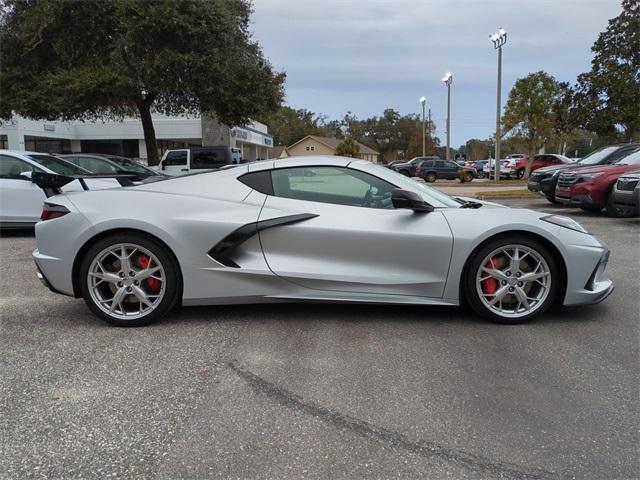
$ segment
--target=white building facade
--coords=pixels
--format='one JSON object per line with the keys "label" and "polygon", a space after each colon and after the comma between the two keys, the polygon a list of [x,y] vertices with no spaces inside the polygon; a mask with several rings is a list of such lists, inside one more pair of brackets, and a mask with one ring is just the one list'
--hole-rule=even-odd
{"label": "white building facade", "polygon": [[[0,124],[0,148],[23,151],[25,150],[52,153],[106,153],[147,160],[147,153],[141,121],[136,118],[126,118],[120,121],[90,121],[53,122],[41,120],[32,120],[17,116],[11,120]],[[155,114],[153,120],[157,142],[161,153],[170,148],[181,148],[191,146],[215,146],[222,145],[240,149],[243,158],[250,160],[269,158],[269,152],[273,145],[273,139],[268,133],[267,126],[258,122],[252,122],[245,126],[229,128],[208,117],[171,117]],[[205,125],[205,137],[203,143],[203,125]],[[210,131],[215,131],[216,135],[209,135]]]}

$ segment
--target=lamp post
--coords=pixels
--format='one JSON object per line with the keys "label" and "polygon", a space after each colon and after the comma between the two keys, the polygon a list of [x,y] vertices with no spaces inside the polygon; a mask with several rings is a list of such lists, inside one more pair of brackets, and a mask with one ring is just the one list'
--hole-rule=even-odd
{"label": "lamp post", "polygon": [[493,43],[494,47],[498,52],[497,86],[496,124],[495,163],[495,180],[499,182],[500,178],[500,155],[501,133],[501,85],[502,63],[502,47],[506,44],[507,38],[507,34],[504,28],[500,27],[497,32],[493,33],[490,38]]}
{"label": "lamp post", "polygon": [[447,144],[446,149],[446,159],[449,160],[450,158],[450,108],[451,86],[453,75],[448,71],[442,79],[447,87],[447,109],[446,132],[446,140]]}
{"label": "lamp post", "polygon": [[426,135],[425,114],[426,97],[422,96],[419,100],[422,106],[422,156],[424,157],[426,154],[426,141],[425,139]]}

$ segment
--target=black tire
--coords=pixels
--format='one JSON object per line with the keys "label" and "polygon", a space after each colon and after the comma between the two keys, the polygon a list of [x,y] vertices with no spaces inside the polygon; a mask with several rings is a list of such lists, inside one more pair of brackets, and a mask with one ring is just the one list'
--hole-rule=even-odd
{"label": "black tire", "polygon": [[516,177],[517,179],[521,179],[523,178],[525,173],[525,169],[518,169],[516,172]]}
{"label": "black tire", "polygon": [[437,177],[437,175],[433,172],[429,172],[425,177],[425,181],[429,183],[432,183],[436,181]]}
{"label": "black tire", "polygon": [[410,172],[408,170],[404,169],[402,170],[400,170],[399,173],[403,175],[408,177],[410,176]]}
{"label": "black tire", "polygon": [[621,218],[626,218],[635,216],[635,212],[633,208],[628,208],[617,206],[613,201],[613,191],[610,191],[607,197],[606,207],[607,214],[612,217]]}
{"label": "black tire", "polygon": [[[78,282],[81,294],[89,309],[101,319],[113,325],[121,327],[136,327],[148,325],[162,318],[178,303],[182,288],[180,269],[176,259],[166,247],[151,236],[136,232],[123,232],[105,236],[89,248],[81,262]],[[126,243],[138,245],[148,250],[157,257],[164,270],[166,283],[164,296],[158,305],[144,317],[133,319],[122,319],[113,317],[99,308],[91,296],[87,282],[90,265],[98,254],[110,246],[120,243]]]}
{"label": "black tire", "polygon": [[468,172],[467,172],[463,174],[462,179],[463,182],[472,182],[473,178],[474,178],[472,173]]}
{"label": "black tire", "polygon": [[[492,238],[479,247],[469,256],[462,281],[464,301],[475,313],[492,322],[503,324],[519,324],[524,323],[541,314],[557,302],[561,291],[562,277],[559,263],[549,249],[541,242],[531,237],[521,234],[516,235],[505,235]],[[548,295],[541,305],[532,313],[517,318],[503,317],[490,310],[482,302],[476,288],[476,275],[485,257],[498,248],[514,244],[522,245],[534,250],[547,262],[551,276],[551,284]]]}
{"label": "black tire", "polygon": [[553,204],[556,204],[560,203],[556,200],[555,196],[545,196],[545,197],[549,202]]}

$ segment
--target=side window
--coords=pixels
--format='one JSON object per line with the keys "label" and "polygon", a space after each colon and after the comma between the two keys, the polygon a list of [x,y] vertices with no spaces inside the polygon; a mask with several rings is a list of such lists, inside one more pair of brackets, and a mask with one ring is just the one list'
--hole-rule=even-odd
{"label": "side window", "polygon": [[118,170],[114,166],[107,162],[97,159],[90,157],[86,157],[78,156],[76,162],[71,162],[94,173],[107,174],[114,173]]}
{"label": "side window", "polygon": [[26,177],[20,177],[20,173],[26,172],[41,171],[43,170],[39,169],[24,161],[10,156],[0,155],[0,178],[17,179],[21,179]]}
{"label": "side window", "polygon": [[396,186],[376,177],[360,171],[346,168],[323,166],[321,167],[305,167],[278,169],[271,172],[273,187],[273,192],[275,196],[293,199],[351,206],[374,208],[393,208],[391,197],[392,191]]}
{"label": "side window", "polygon": [[187,151],[173,151],[168,153],[163,162],[164,166],[187,166]]}
{"label": "side window", "polygon": [[191,167],[193,169],[206,169],[219,168],[227,163],[225,158],[224,151],[220,149],[204,149],[200,150],[192,150]]}
{"label": "side window", "polygon": [[438,168],[444,168],[445,166],[445,162],[441,160],[439,160],[435,162],[435,167]]}
{"label": "side window", "polygon": [[435,161],[433,160],[428,160],[423,163],[423,168],[426,167],[434,167],[435,165]]}

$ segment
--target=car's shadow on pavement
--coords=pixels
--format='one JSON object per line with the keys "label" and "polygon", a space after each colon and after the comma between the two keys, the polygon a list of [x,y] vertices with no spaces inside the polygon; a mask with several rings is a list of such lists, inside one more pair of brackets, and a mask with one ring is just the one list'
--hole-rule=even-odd
{"label": "car's shadow on pavement", "polygon": [[[293,303],[181,307],[177,308],[158,323],[158,325],[180,323],[200,324],[213,321],[218,322],[234,321],[247,322],[333,322],[356,323],[376,323],[393,322],[407,324],[449,324],[458,326],[465,325],[487,325],[507,328],[512,327],[517,328],[518,324],[506,325],[489,322],[466,308],[449,306],[349,304],[310,303]],[[539,325],[551,323],[560,323],[593,322],[606,313],[606,306],[597,305],[586,308],[578,307],[567,309],[553,308],[542,315],[531,320],[523,325]]]}

